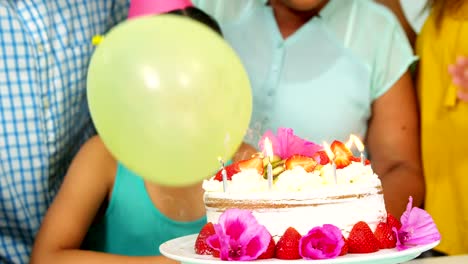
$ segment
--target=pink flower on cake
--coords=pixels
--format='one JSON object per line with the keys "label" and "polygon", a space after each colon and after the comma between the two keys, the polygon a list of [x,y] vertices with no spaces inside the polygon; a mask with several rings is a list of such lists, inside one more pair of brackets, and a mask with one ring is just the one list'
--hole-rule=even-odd
{"label": "pink flower on cake", "polygon": [[309,231],[307,235],[303,236],[299,242],[299,254],[305,259],[328,259],[338,257],[341,251],[341,250],[345,243],[343,239],[342,234],[339,228],[333,225],[326,224],[321,227],[319,226],[314,228]]}
{"label": "pink flower on cake", "polygon": [[[321,146],[303,139],[295,135],[293,129],[289,128],[277,128],[277,133],[275,136],[271,131],[267,131],[262,137],[259,143],[259,148],[263,150],[264,148],[264,141],[267,136],[271,141],[274,154],[278,156],[282,159],[286,159],[294,155],[301,155],[305,156],[312,157],[314,153],[322,149]],[[266,155],[266,153],[263,154]]]}
{"label": "pink flower on cake", "polygon": [[223,260],[239,261],[254,260],[262,254],[267,249],[271,239],[271,236],[265,227],[259,224],[251,212],[247,210],[233,209],[228,209],[219,217],[219,223],[214,225],[215,233],[217,234],[208,237],[207,242],[210,247],[220,252],[220,258]]}
{"label": "pink flower on cake", "polygon": [[436,241],[440,240],[441,236],[431,216],[424,210],[416,207],[412,207],[412,197],[410,196],[406,211],[402,215],[400,220],[402,225],[400,229],[393,228],[393,230],[397,235],[397,250],[403,250],[415,246],[429,244]]}

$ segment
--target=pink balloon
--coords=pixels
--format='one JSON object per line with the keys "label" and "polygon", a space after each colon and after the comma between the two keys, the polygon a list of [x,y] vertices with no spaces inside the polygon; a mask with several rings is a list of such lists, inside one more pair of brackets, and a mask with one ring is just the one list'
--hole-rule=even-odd
{"label": "pink balloon", "polygon": [[129,8],[128,19],[136,18],[141,16],[154,15],[165,13],[172,11],[189,7],[193,6],[191,0],[132,0]]}

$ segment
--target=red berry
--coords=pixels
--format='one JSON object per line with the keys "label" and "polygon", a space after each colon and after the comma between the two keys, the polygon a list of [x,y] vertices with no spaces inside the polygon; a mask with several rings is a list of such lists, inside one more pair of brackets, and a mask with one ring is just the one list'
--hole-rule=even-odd
{"label": "red berry", "polygon": [[396,235],[392,230],[391,226],[386,223],[380,222],[377,226],[376,230],[375,230],[374,234],[376,238],[379,242],[379,248],[381,249],[394,248],[396,245]]}
{"label": "red berry", "polygon": [[194,246],[196,254],[203,255],[212,255],[216,250],[212,249],[207,243],[206,241],[208,237],[215,234],[214,225],[210,222],[206,224],[205,224],[201,230],[198,235]]}
{"label": "red berry", "polygon": [[285,160],[285,166],[286,170],[290,170],[297,166],[303,167],[305,171],[310,172],[314,170],[317,165],[317,163],[314,158],[309,157],[300,155],[294,155]]}
{"label": "red berry", "polygon": [[389,213],[387,213],[387,223],[391,228],[395,227],[398,231],[401,228],[401,224],[399,220]]}
{"label": "red berry", "polygon": [[267,259],[274,258],[275,256],[275,242],[272,236],[269,244],[267,250],[260,255],[257,259]]}
{"label": "red berry", "polygon": [[349,253],[370,253],[375,252],[379,250],[379,242],[376,238],[366,222],[360,221],[354,225],[349,235],[348,240],[348,249]]}
{"label": "red berry", "polygon": [[[233,163],[225,167],[226,172],[226,176],[227,180],[231,180],[232,176],[240,172],[240,170],[237,163]],[[219,170],[214,178],[214,180],[223,181],[222,174],[222,170]]]}
{"label": "red berry", "polygon": [[348,252],[348,240],[347,242],[346,238],[342,237],[342,238],[344,242],[344,244],[339,255],[340,256],[346,255]]}
{"label": "red berry", "polygon": [[301,235],[299,234],[297,230],[292,227],[289,227],[285,232],[276,245],[276,258],[281,259],[291,260],[296,259],[301,259],[301,257],[299,253],[299,240],[301,239]]}
{"label": "red berry", "polygon": [[339,141],[335,140],[336,141],[333,141],[330,147],[335,156],[335,160],[334,161],[336,165],[336,168],[339,169],[343,168],[351,164],[351,159],[349,159],[353,156],[351,151],[347,148],[345,144]]}
{"label": "red berry", "polygon": [[313,156],[314,159],[321,165],[325,165],[329,163],[330,161],[328,156],[326,152],[324,151],[317,151]]}
{"label": "red berry", "polygon": [[264,172],[263,159],[258,157],[256,157],[249,159],[240,161],[238,162],[238,166],[241,172],[242,171],[248,169],[256,169],[260,175],[263,175]]}

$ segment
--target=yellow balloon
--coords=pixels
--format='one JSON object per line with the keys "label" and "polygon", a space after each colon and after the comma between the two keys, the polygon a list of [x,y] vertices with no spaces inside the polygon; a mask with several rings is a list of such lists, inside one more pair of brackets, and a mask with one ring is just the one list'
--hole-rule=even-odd
{"label": "yellow balloon", "polygon": [[216,32],[204,25],[189,18],[173,15],[161,15],[130,20],[122,23],[111,30],[100,43],[92,57],[88,72],[87,94],[91,115],[98,133],[109,150],[120,162],[144,178],[163,185],[174,186],[190,185],[208,177],[219,168],[218,157],[228,158],[232,156],[240,144],[247,129],[252,109],[252,98],[248,76],[240,60],[230,46]]}

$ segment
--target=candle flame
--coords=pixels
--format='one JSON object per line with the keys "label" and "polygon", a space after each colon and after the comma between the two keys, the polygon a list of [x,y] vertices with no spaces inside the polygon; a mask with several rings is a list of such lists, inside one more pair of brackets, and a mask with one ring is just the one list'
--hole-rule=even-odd
{"label": "candle flame", "polygon": [[350,138],[352,138],[354,143],[360,152],[363,152],[364,150],[364,146],[362,142],[357,136],[353,135],[352,134]]}
{"label": "candle flame", "polygon": [[335,156],[330,147],[328,144],[329,143],[323,142],[323,146],[326,153],[329,159],[333,161]]}
{"label": "candle flame", "polygon": [[348,140],[345,144],[345,145],[347,149],[351,149],[352,146],[354,142],[353,135],[351,135]]}
{"label": "candle flame", "polygon": [[264,141],[264,150],[265,154],[269,157],[270,160],[270,162],[273,157],[273,150],[271,141],[267,136]]}

